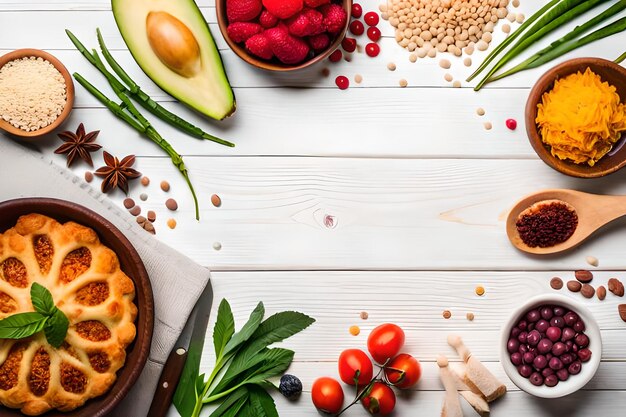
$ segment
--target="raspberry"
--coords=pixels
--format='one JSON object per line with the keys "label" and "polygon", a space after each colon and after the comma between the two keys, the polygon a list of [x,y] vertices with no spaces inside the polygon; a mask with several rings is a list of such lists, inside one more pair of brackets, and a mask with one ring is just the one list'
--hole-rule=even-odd
{"label": "raspberry", "polygon": [[248,39],[245,44],[247,51],[253,55],[267,60],[271,59],[274,55],[271,48],[270,43],[268,39],[264,33],[260,33],[253,36]]}
{"label": "raspberry", "polygon": [[302,37],[319,34],[324,32],[323,21],[323,17],[321,13],[312,9],[305,9],[298,13],[289,19],[288,18],[285,22],[290,33],[295,36]]}
{"label": "raspberry", "polygon": [[286,19],[292,16],[303,9],[303,0],[263,0],[262,2],[266,9],[272,14],[277,17],[281,19]]}
{"label": "raspberry", "polygon": [[311,36],[308,39],[309,44],[315,52],[320,52],[326,50],[330,44],[330,40],[329,36],[325,33],[315,35]]}
{"label": "raspberry", "polygon": [[328,4],[332,1],[330,0],[304,0],[304,4],[308,7],[312,8],[316,8],[323,5]]}
{"label": "raspberry", "polygon": [[310,49],[307,43],[303,40],[299,38],[291,36],[285,26],[281,25],[274,28],[269,29],[264,32],[269,41],[273,53],[280,61],[286,64],[296,64],[305,60],[309,53]]}
{"label": "raspberry", "polygon": [[262,27],[259,24],[247,22],[236,22],[229,25],[227,29],[227,32],[230,38],[235,42],[239,43],[244,42],[254,35],[259,33],[262,31]]}
{"label": "raspberry", "polygon": [[260,15],[259,18],[259,22],[262,27],[266,29],[268,29],[276,26],[278,22],[278,18],[266,10],[263,10]]}
{"label": "raspberry", "polygon": [[261,0],[226,0],[226,11],[229,23],[249,21],[253,20],[260,14],[262,7]]}
{"label": "raspberry", "polygon": [[340,6],[336,4],[323,5],[319,10],[322,14],[324,18],[323,22],[328,32],[332,34],[336,34],[340,32],[344,27],[346,23],[347,19],[347,14],[345,10]]}

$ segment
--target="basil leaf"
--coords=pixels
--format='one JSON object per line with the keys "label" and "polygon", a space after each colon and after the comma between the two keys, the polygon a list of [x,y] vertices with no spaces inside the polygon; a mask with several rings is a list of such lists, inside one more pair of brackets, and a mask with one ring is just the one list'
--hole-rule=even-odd
{"label": "basil leaf", "polygon": [[237,414],[243,407],[249,399],[249,392],[247,387],[241,387],[230,394],[210,416],[211,417],[220,417],[237,416]]}
{"label": "basil leaf", "polygon": [[224,356],[230,353],[242,344],[246,342],[257,330],[263,318],[265,310],[262,302],[259,302],[257,306],[250,315],[249,319],[239,332],[235,333],[225,347],[223,351],[223,356]]}
{"label": "basil leaf", "polygon": [[288,311],[275,314],[270,317],[262,323],[246,345],[238,351],[230,365],[214,392],[220,392],[234,380],[239,375],[256,366],[264,359],[258,354],[269,345],[283,340],[303,330],[312,324],[316,320],[306,315],[298,312]]}
{"label": "basil leaf", "polygon": [[65,339],[69,325],[69,321],[66,315],[59,309],[55,307],[54,313],[50,316],[44,329],[44,332],[47,340],[53,347],[58,348],[62,345]]}
{"label": "basil leaf", "polygon": [[256,416],[271,417],[279,417],[273,398],[263,389],[257,386],[252,385],[248,387],[249,391],[250,401],[249,401],[251,406],[254,410]]}
{"label": "basil leaf", "polygon": [[217,317],[213,333],[213,340],[215,348],[216,358],[221,358],[225,347],[233,335],[235,330],[235,324],[234,319],[230,305],[224,298],[219,305]]}
{"label": "basil leaf", "polygon": [[46,324],[48,318],[45,316],[37,312],[28,312],[26,313],[22,313],[14,314],[4,319],[0,320],[0,339],[20,339],[28,337],[42,330]]}
{"label": "basil leaf", "polygon": [[48,289],[41,285],[35,282],[32,285],[30,290],[31,300],[33,306],[36,311],[41,314],[49,316],[53,315],[56,309],[52,296]]}

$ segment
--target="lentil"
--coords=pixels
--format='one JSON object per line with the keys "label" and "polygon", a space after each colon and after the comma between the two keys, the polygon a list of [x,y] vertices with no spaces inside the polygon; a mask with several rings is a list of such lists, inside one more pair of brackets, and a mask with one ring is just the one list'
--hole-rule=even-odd
{"label": "lentil", "polygon": [[502,32],[506,34],[509,34],[511,30],[511,26],[508,24],[504,24],[502,27]]}
{"label": "lentil", "polygon": [[444,79],[448,82],[452,82],[453,80],[453,76],[451,74],[447,73],[444,75]]}
{"label": "lentil", "polygon": [[367,320],[369,316],[369,315],[366,311],[362,311],[360,314],[360,318],[364,320]]}
{"label": "lentil", "polygon": [[482,286],[477,286],[475,289],[475,291],[476,295],[481,296],[483,296],[485,293],[485,288]]}
{"label": "lentil", "polygon": [[147,177],[145,176],[141,178],[141,184],[144,186],[148,186],[150,183],[150,179]]}
{"label": "lentil", "polygon": [[138,216],[141,212],[141,207],[137,205],[134,205],[129,211],[130,214],[134,216]]}
{"label": "lentil", "polygon": [[487,130],[491,130],[493,126],[491,122],[485,122],[484,124],[483,122],[484,129]]}
{"label": "lentil", "polygon": [[156,219],[156,213],[154,211],[150,210],[147,214],[147,220],[153,223]]}
{"label": "lentil", "polygon": [[135,203],[133,199],[131,198],[127,198],[123,200],[123,204],[126,209],[130,209],[134,207],[135,205]]}
{"label": "lentil", "polygon": [[408,86],[408,81],[405,79],[400,79],[399,82],[400,87],[404,88]]}
{"label": "lentil", "polygon": [[446,319],[450,319],[452,315],[450,311],[448,310],[444,310],[442,314],[443,318]]}
{"label": "lentil", "polygon": [[167,224],[170,229],[175,229],[175,228],[177,224],[176,220],[172,218],[171,218],[167,220]]}
{"label": "lentil", "polygon": [[486,112],[485,111],[483,108],[478,108],[476,111],[477,115],[480,116],[484,116]]}
{"label": "lentil", "polygon": [[576,229],[578,222],[578,217],[573,207],[566,203],[558,200],[547,200],[536,203],[527,209],[520,213],[516,222],[516,227],[522,241],[529,247],[550,247],[563,242],[570,238]]}
{"label": "lentil", "polygon": [[165,204],[166,208],[167,208],[172,211],[176,211],[178,209],[178,205],[175,199],[170,198],[166,200]]}
{"label": "lentil", "polygon": [[355,325],[351,326],[350,325],[349,331],[351,335],[356,336],[360,334],[360,327]]}
{"label": "lentil", "polygon": [[170,186],[169,182],[165,181],[161,181],[160,186],[160,187],[164,192],[168,192],[170,190]]}
{"label": "lentil", "polygon": [[472,65],[472,61],[471,58],[468,57],[464,59],[464,64],[466,67],[470,67]]}
{"label": "lentil", "polygon": [[93,173],[89,171],[86,171],[84,175],[84,178],[87,183],[91,183],[93,181],[94,177]]}
{"label": "lentil", "polygon": [[361,83],[363,79],[362,75],[358,74],[356,74],[354,78],[355,83],[359,84]]}
{"label": "lentil", "polygon": [[441,59],[439,62],[439,66],[444,69],[449,69],[451,66],[451,62],[447,59]]}
{"label": "lentil", "polygon": [[397,68],[395,63],[391,62],[387,64],[387,69],[391,71],[395,71],[396,69]]}
{"label": "lentil", "polygon": [[26,57],[10,61],[0,68],[0,117],[17,128],[27,132],[41,129],[53,123],[63,111],[67,101],[65,80],[59,71],[48,61],[42,58],[30,57]]}
{"label": "lentil", "polygon": [[469,312],[466,315],[466,319],[469,321],[473,321],[475,317],[475,315],[473,313]]}
{"label": "lentil", "polygon": [[141,199],[139,200],[146,201],[148,199],[148,195],[146,193],[142,193],[139,198]]}
{"label": "lentil", "polygon": [[460,88],[461,86],[461,82],[459,80],[455,80],[452,85],[453,88]]}

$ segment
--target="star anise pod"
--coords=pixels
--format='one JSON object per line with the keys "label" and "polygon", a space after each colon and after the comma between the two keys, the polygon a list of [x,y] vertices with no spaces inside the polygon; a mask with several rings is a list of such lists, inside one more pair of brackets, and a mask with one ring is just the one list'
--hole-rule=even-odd
{"label": "star anise pod", "polygon": [[95,131],[87,133],[85,131],[84,125],[80,123],[75,133],[70,131],[65,131],[57,135],[65,142],[65,143],[55,150],[55,154],[67,154],[67,167],[71,167],[70,166],[78,156],[91,166],[93,167],[93,162],[90,153],[101,149],[101,145],[94,143],[100,131]]}
{"label": "star anise pod", "polygon": [[129,155],[124,157],[121,161],[109,154],[108,152],[104,151],[103,154],[104,160],[106,165],[96,170],[93,174],[104,178],[102,184],[101,189],[104,194],[108,192],[116,187],[120,188],[124,193],[128,194],[128,181],[140,177],[141,173],[132,168],[131,168],[135,161],[135,155]]}

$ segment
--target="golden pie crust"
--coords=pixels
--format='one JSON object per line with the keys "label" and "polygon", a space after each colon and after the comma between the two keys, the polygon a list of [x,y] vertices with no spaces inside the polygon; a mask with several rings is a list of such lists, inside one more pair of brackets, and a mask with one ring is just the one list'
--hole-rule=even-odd
{"label": "golden pie crust", "polygon": [[117,255],[99,241],[97,234],[90,228],[71,222],[62,224],[51,218],[38,214],[29,214],[19,218],[15,226],[0,235],[0,319],[16,313],[34,311],[30,297],[30,287],[33,282],[38,282],[50,291],[56,305],[69,318],[70,324],[63,346],[57,349],[48,344],[43,332],[21,340],[0,339],[0,403],[11,408],[19,408],[25,415],[38,415],[50,410],[70,411],[82,405],[89,399],[105,394],[116,380],[116,372],[125,364],[126,348],[136,337],[135,321],[137,309],[133,302],[135,290],[132,280],[121,271]]}

